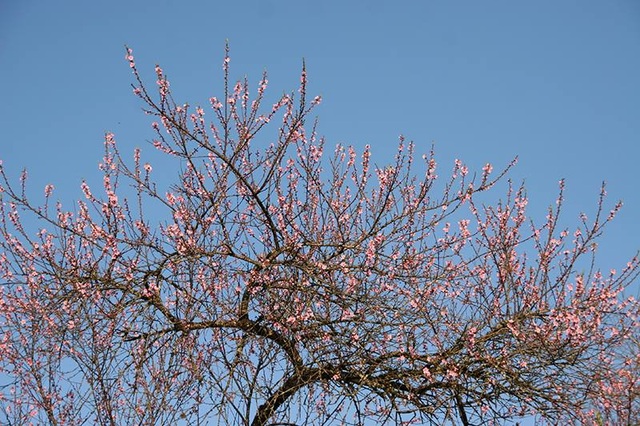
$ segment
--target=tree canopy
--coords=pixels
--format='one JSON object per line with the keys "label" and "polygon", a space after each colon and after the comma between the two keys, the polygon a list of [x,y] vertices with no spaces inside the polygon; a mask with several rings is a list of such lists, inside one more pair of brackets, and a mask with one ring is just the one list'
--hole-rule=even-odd
{"label": "tree canopy", "polygon": [[[421,156],[414,144],[400,137],[395,157],[378,166],[371,147],[327,146],[310,114],[322,99],[307,97],[307,72],[303,65],[299,89],[264,107],[266,73],[253,92],[248,80],[230,81],[228,49],[223,62],[224,94],[211,98],[207,109],[175,101],[165,72],[156,65],[156,90],[144,84],[129,48],[125,55],[134,75],[134,91],[153,120],[154,147],[165,156],[162,173],[135,150],[132,157],[119,151],[113,133],[105,136],[105,156],[100,165],[104,186],[96,190],[83,181],[78,202],[70,210],[57,201],[53,185],[47,185],[43,204],[26,195],[26,174],[15,184],[0,167],[0,415],[4,424],[100,425],[219,424],[245,425],[362,424],[504,424],[533,416],[539,423],[634,424],[640,417],[639,302],[622,294],[640,272],[637,255],[616,271],[600,271],[596,263],[597,239],[621,206],[606,207],[604,186],[592,219],[582,214],[573,230],[559,226],[564,184],[545,218],[529,217],[525,189],[508,183],[503,200],[487,204],[478,194],[497,189],[512,165],[496,172],[490,163],[475,173],[457,159],[450,174],[442,178],[433,150]],[[167,188],[155,178],[174,174],[175,182]]]}

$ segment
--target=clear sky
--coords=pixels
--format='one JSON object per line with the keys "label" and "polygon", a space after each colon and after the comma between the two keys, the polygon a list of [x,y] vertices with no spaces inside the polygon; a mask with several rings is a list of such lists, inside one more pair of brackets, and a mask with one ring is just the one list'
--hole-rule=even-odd
{"label": "clear sky", "polygon": [[[60,197],[70,200],[78,196],[80,179],[96,179],[104,131],[114,131],[123,151],[139,146],[148,151],[153,132],[129,86],[133,79],[124,58],[124,44],[133,47],[138,64],[153,85],[153,65],[159,62],[167,72],[179,100],[203,105],[210,96],[220,95],[223,46],[227,38],[232,48],[232,76],[257,80],[264,69],[269,71],[272,96],[297,88],[302,57],[307,61],[312,94],[321,94],[325,100],[317,112],[327,143],[371,144],[376,162],[387,162],[400,133],[415,141],[422,152],[434,142],[442,164],[447,168],[456,156],[477,167],[488,161],[499,167],[518,154],[520,162],[510,177],[527,185],[533,217],[542,220],[545,208],[554,201],[559,178],[567,178],[566,223],[575,223],[578,211],[593,212],[600,182],[607,180],[611,203],[621,198],[626,206],[603,240],[601,263],[604,270],[620,265],[640,247],[640,201],[637,166],[640,159],[640,1],[570,1],[232,1],[20,1],[0,0],[0,157],[13,176],[26,166],[38,195],[44,183],[55,183]],[[171,177],[176,170],[162,170]]]}
{"label": "clear sky", "polygon": [[[301,61],[305,57],[311,82],[310,95],[322,94],[324,101],[317,113],[328,144],[372,145],[375,162],[387,162],[401,133],[426,152],[433,142],[446,170],[456,156],[477,167],[489,161],[500,167],[517,155],[521,160],[510,176],[518,183],[525,180],[535,220],[543,221],[545,208],[554,202],[559,178],[566,178],[566,224],[577,223],[577,212],[593,213],[601,181],[607,180],[611,203],[622,198],[626,205],[603,241],[600,264],[604,270],[623,265],[640,247],[640,203],[638,169],[640,158],[640,2],[635,0],[495,1],[331,1],[271,0],[253,1],[120,1],[56,1],[0,0],[0,157],[17,182],[18,170],[27,167],[38,196],[45,183],[54,183],[61,198],[77,198],[81,179],[97,179],[104,131],[113,131],[123,151],[139,146],[147,151],[153,134],[129,85],[134,81],[124,57],[124,44],[133,48],[138,65],[153,86],[153,65],[158,62],[167,72],[178,100],[204,104],[210,96],[220,95],[224,39],[230,40],[234,79],[246,75],[255,82],[267,68],[273,96],[297,88]],[[171,177],[178,171],[162,170]]]}

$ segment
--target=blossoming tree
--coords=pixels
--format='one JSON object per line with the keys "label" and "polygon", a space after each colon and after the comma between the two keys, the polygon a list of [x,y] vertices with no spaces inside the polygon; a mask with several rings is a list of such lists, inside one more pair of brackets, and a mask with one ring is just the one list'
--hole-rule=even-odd
{"label": "blossoming tree", "polygon": [[134,91],[154,118],[155,148],[176,164],[177,181],[166,189],[137,149],[130,161],[118,149],[113,134],[106,134],[100,191],[83,182],[79,201],[69,210],[55,200],[54,187],[47,185],[43,204],[26,196],[26,174],[14,184],[2,169],[0,217],[0,413],[2,424],[100,425],[221,424],[243,425],[362,424],[504,424],[528,416],[542,423],[631,424],[640,418],[638,302],[621,294],[639,272],[637,256],[616,272],[600,272],[593,263],[597,238],[620,206],[608,212],[601,196],[594,219],[582,216],[576,229],[559,229],[562,195],[538,224],[527,216],[525,190],[510,187],[502,202],[483,206],[477,195],[490,189],[511,167],[495,174],[488,163],[476,176],[457,160],[449,177],[438,180],[434,155],[414,156],[414,145],[400,138],[394,160],[376,167],[369,146],[361,152],[339,145],[330,151],[307,118],[320,97],[307,101],[305,67],[297,94],[284,95],[270,108],[261,105],[267,83],[266,74],[252,97],[247,80],[230,84],[228,51],[224,61],[224,96],[212,99],[209,112],[174,101],[165,73],[157,66],[157,94],[144,85],[129,48],[126,56],[135,77]]}

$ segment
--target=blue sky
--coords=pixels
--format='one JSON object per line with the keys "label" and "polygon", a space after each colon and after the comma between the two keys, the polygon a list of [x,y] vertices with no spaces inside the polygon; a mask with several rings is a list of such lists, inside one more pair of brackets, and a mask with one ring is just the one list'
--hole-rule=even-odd
{"label": "blue sky", "polygon": [[[51,181],[62,199],[70,201],[78,195],[80,180],[98,178],[96,166],[102,155],[102,134],[114,131],[123,151],[138,146],[149,152],[148,140],[154,136],[131,90],[132,77],[124,58],[124,44],[133,47],[138,64],[153,85],[152,67],[159,62],[167,72],[178,99],[197,105],[220,93],[222,49],[227,38],[232,48],[232,75],[257,80],[264,69],[268,69],[272,96],[297,88],[302,57],[308,64],[311,94],[321,94],[325,100],[317,112],[327,143],[371,144],[376,162],[387,162],[401,133],[418,144],[418,151],[427,151],[433,142],[446,170],[456,156],[477,167],[488,161],[499,167],[517,155],[521,160],[510,176],[517,182],[526,181],[533,217],[542,221],[546,207],[554,202],[559,178],[567,178],[565,223],[573,224],[579,211],[593,212],[601,180],[607,180],[611,203],[621,198],[626,204],[617,221],[610,227],[603,242],[600,263],[603,269],[622,265],[640,246],[640,201],[637,170],[640,149],[640,3],[634,1],[384,1],[159,1],[60,2],[0,1],[0,126],[0,158],[14,177],[23,166],[29,169],[34,192]],[[171,177],[176,171],[162,170]]]}
{"label": "blue sky", "polygon": [[27,166],[34,190],[53,182],[60,197],[69,202],[77,196],[80,179],[95,179],[102,154],[102,134],[113,131],[124,152],[138,146],[149,152],[148,140],[154,136],[131,90],[132,77],[124,58],[124,44],[133,48],[139,66],[152,85],[154,64],[163,65],[178,99],[201,105],[211,96],[220,94],[222,49],[227,38],[232,48],[232,77],[256,80],[268,69],[272,96],[297,88],[302,57],[306,60],[311,82],[310,94],[322,94],[324,102],[316,112],[328,144],[372,145],[375,160],[384,164],[394,150],[399,133],[416,142],[420,151],[427,151],[434,142],[441,164],[447,171],[454,157],[479,167],[488,161],[499,167],[519,155],[519,164],[510,175],[515,182],[526,181],[533,216],[542,221],[546,207],[554,201],[559,178],[567,178],[566,224],[573,224],[579,211],[593,212],[600,183],[607,180],[611,203],[622,198],[626,206],[603,240],[600,265],[606,270],[622,264],[640,248],[640,199],[636,169],[640,151],[640,3],[635,1],[374,1],[156,1],[62,2],[0,1],[0,125],[0,158],[13,176]]}
{"label": "blue sky", "polygon": [[[0,158],[16,181],[20,169],[27,166],[36,195],[46,183],[55,183],[59,197],[69,201],[80,195],[79,184],[82,179],[96,180],[104,131],[114,132],[123,152],[139,146],[148,152],[153,132],[129,86],[133,79],[124,58],[124,44],[133,48],[138,66],[153,85],[152,67],[158,62],[167,71],[177,98],[195,105],[221,93],[221,62],[226,38],[232,48],[232,77],[248,76],[254,83],[267,68],[272,96],[297,88],[302,57],[306,60],[311,82],[310,95],[322,94],[324,101],[317,113],[328,144],[372,145],[375,162],[384,163],[394,152],[398,135],[403,134],[426,152],[434,142],[441,163],[447,170],[456,157],[477,168],[489,161],[500,167],[517,155],[521,160],[510,176],[516,182],[526,181],[533,218],[542,222],[546,207],[554,202],[559,178],[567,178],[565,224],[577,224],[577,212],[593,213],[601,181],[607,180],[611,204],[622,198],[626,205],[603,239],[599,264],[605,270],[623,265],[640,247],[640,201],[637,165],[640,158],[640,3],[634,0],[498,1],[190,1],[0,1]],[[161,170],[171,177],[178,171]]]}

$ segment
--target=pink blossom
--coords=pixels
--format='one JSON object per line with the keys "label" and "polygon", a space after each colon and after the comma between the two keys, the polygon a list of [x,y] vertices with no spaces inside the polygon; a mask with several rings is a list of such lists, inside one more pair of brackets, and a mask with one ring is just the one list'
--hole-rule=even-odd
{"label": "pink blossom", "polygon": [[54,186],[50,184],[48,184],[45,186],[44,193],[45,191],[45,196],[48,197],[51,195],[54,189]]}

